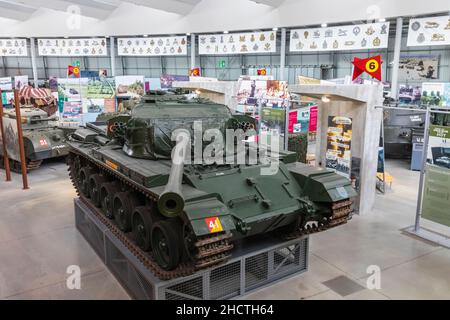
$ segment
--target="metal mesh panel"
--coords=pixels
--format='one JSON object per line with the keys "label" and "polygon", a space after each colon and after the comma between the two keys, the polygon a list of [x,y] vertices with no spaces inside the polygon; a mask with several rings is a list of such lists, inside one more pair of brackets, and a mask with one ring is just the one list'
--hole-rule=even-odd
{"label": "metal mesh panel", "polygon": [[165,289],[165,300],[183,300],[187,299],[192,300],[199,299],[203,299],[203,281],[202,276],[195,278],[170,286]]}
{"label": "metal mesh panel", "polygon": [[86,215],[81,213],[76,215],[76,223],[77,229],[81,232],[85,239],[89,242],[91,246],[96,252],[103,261],[105,257],[103,233],[97,225]]}
{"label": "metal mesh panel", "polygon": [[282,248],[274,251],[274,273],[284,272],[285,271],[294,268],[299,264],[300,256],[299,245],[293,245],[288,247]]}
{"label": "metal mesh panel", "polygon": [[240,295],[240,280],[241,278],[240,261],[238,261],[233,263],[220,267],[211,271],[210,278],[210,299],[224,299],[229,298]]}
{"label": "metal mesh panel", "polygon": [[268,277],[268,254],[269,253],[266,252],[250,257],[245,260],[245,289],[249,290],[267,281]]}

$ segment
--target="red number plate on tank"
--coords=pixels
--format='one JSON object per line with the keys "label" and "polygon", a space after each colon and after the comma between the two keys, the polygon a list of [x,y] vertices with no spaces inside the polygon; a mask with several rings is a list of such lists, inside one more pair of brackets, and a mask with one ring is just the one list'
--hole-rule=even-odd
{"label": "red number plate on tank", "polygon": [[219,218],[217,217],[209,217],[211,218],[206,218],[205,221],[209,229],[210,233],[214,233],[223,231],[223,227],[222,226]]}

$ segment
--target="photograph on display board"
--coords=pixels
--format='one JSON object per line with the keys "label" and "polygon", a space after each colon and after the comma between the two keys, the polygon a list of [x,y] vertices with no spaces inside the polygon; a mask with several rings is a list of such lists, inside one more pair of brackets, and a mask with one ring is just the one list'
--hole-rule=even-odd
{"label": "photograph on display board", "polygon": [[1,77],[0,80],[0,90],[5,91],[11,91],[13,88],[12,78],[10,77]]}
{"label": "photograph on display board", "polygon": [[115,98],[115,78],[95,77],[88,80],[86,97],[93,99],[98,99]]}
{"label": "photograph on display board", "polygon": [[327,140],[326,159],[326,167],[331,169],[337,173],[350,179],[351,155],[352,127],[352,119],[348,117],[338,116],[329,116],[328,119]]}
{"label": "photograph on display board", "polygon": [[144,94],[144,76],[115,76],[116,96],[118,97],[142,97]]}
{"label": "photograph on display board", "polygon": [[427,162],[438,166],[450,169],[450,126],[443,126],[431,125],[430,127],[429,144],[427,156]]}
{"label": "photograph on display board", "polygon": [[28,75],[23,75],[19,76],[15,76],[14,79],[14,88],[18,90],[20,90],[23,86],[27,86],[28,84]]}
{"label": "photograph on display board", "polygon": [[400,57],[399,66],[398,77],[400,81],[415,80],[438,79],[438,74],[439,56],[435,55],[405,55]]}
{"label": "photograph on display board", "polygon": [[82,102],[80,101],[65,101],[63,105],[64,105],[64,107],[62,115],[63,121],[67,121],[72,122],[72,121],[76,122],[80,121],[81,114],[83,113],[83,109]]}
{"label": "photograph on display board", "polygon": [[449,89],[450,83],[425,82],[422,85],[422,90],[421,103],[425,105],[435,106],[442,107],[450,107],[450,95],[449,97],[450,91]]}
{"label": "photograph on display board", "polygon": [[190,76],[178,75],[162,74],[160,77],[160,87],[163,89],[169,89],[173,87],[173,85],[172,85],[174,81],[185,81],[189,82],[190,80]]}
{"label": "photograph on display board", "polygon": [[267,80],[267,89],[264,98],[266,101],[266,106],[274,108],[283,108],[287,107],[290,102],[290,95],[288,89],[288,85],[286,81],[272,80]]}
{"label": "photograph on display board", "polygon": [[267,91],[267,80],[239,80],[238,86],[237,97],[237,103],[238,105],[237,110],[244,113],[250,112],[254,112],[259,100],[264,96]]}
{"label": "photograph on display board", "polygon": [[309,129],[310,121],[310,107],[304,107],[295,110],[291,110],[289,113],[289,120],[288,133],[308,133]]}
{"label": "photograph on display board", "polygon": [[400,103],[405,104],[414,104],[419,105],[421,102],[422,90],[422,86],[420,85],[399,85],[399,92],[398,99]]}
{"label": "photograph on display board", "polygon": [[104,103],[105,105],[105,99],[99,99],[83,98],[82,103],[83,109],[83,113],[101,113],[103,112],[105,108]]}
{"label": "photograph on display board", "polygon": [[[8,157],[13,160],[20,161],[19,146],[18,134],[17,125],[16,119],[14,119],[3,117],[3,121],[4,135],[5,141],[2,141],[2,136],[0,133],[0,146],[2,146],[4,142],[6,146]],[[0,155],[3,155],[3,148],[0,148]]]}
{"label": "photograph on display board", "polygon": [[280,135],[284,134],[285,128],[285,110],[283,109],[263,108],[261,116],[261,132],[269,132],[270,130],[274,130],[280,134]]}

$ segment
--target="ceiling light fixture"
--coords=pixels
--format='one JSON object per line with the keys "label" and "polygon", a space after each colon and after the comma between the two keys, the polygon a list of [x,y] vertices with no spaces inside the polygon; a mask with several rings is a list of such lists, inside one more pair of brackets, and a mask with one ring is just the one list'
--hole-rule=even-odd
{"label": "ceiling light fixture", "polygon": [[322,96],[321,100],[323,101],[321,102],[328,103],[330,102],[330,98],[329,98],[326,96]]}
{"label": "ceiling light fixture", "polygon": [[276,27],[275,27],[271,30],[276,31],[279,29]]}
{"label": "ceiling light fixture", "polygon": [[385,18],[381,18],[377,20],[380,22],[384,22],[387,20]]}
{"label": "ceiling light fixture", "polygon": [[148,35],[146,34],[144,34],[143,37],[148,37]]}
{"label": "ceiling light fixture", "polygon": [[226,31],[223,31],[224,34],[228,34],[230,32]]}
{"label": "ceiling light fixture", "polygon": [[323,23],[322,22],[321,27],[326,28],[328,26],[327,23]]}

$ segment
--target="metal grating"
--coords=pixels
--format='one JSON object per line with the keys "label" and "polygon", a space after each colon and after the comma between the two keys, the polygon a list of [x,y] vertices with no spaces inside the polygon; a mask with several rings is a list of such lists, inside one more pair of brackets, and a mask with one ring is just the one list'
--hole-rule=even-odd
{"label": "metal grating", "polygon": [[204,290],[203,285],[203,277],[197,277],[168,287],[165,290],[165,296],[166,300],[198,300],[203,299],[203,294]]}
{"label": "metal grating", "polygon": [[210,295],[208,298],[213,300],[222,299],[228,299],[240,295],[240,284],[241,274],[240,261],[238,261],[233,263],[219,267],[211,271],[209,278],[210,288]]}
{"label": "metal grating", "polygon": [[245,286],[246,290],[250,290],[264,283],[268,280],[268,254],[269,253],[266,252],[247,258],[245,262]]}
{"label": "metal grating", "polygon": [[236,298],[257,289],[274,283],[289,276],[298,274],[307,270],[308,256],[308,237],[283,242],[278,238],[268,236],[258,238],[252,241],[247,240],[237,244],[232,258],[228,263],[200,271],[190,276],[164,281],[156,278],[121,242],[116,236],[109,231],[81,201],[75,200],[76,225],[78,229],[99,255],[109,269],[133,298],[145,300],[161,299],[166,300],[189,300],[218,299],[222,300]]}

